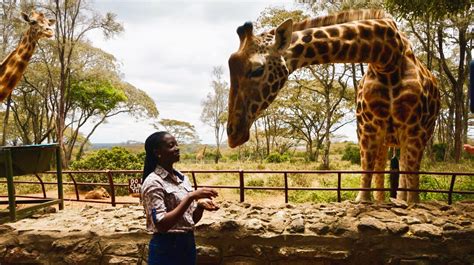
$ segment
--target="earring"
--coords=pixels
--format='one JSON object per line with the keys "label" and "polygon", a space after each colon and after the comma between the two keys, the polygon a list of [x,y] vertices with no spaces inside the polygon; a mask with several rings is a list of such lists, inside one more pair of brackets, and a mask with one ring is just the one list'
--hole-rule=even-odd
{"label": "earring", "polygon": [[161,155],[158,155],[158,158],[161,158]]}

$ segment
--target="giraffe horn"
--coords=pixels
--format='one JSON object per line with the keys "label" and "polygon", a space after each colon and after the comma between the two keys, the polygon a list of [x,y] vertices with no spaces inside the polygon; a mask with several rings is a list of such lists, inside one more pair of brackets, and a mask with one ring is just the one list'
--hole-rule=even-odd
{"label": "giraffe horn", "polygon": [[252,22],[245,22],[243,25],[237,28],[237,34],[239,35],[240,41],[242,41],[247,37],[252,35],[253,33],[253,26]]}

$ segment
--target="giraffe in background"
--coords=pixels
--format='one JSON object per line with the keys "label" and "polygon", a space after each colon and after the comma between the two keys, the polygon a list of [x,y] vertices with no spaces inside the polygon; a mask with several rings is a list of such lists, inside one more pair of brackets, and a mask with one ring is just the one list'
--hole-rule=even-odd
{"label": "giraffe in background", "polygon": [[26,13],[22,13],[22,18],[29,24],[29,28],[23,35],[16,49],[12,51],[0,65],[0,102],[4,101],[11,93],[21,78],[35,50],[37,41],[42,38],[51,38],[54,34],[51,26],[55,23],[55,19],[47,19],[43,13],[33,11],[29,17]]}
{"label": "giraffe in background", "polygon": [[[435,76],[414,56],[410,43],[404,34],[400,32],[392,18],[380,10],[359,10],[339,13],[307,20],[294,24],[291,19],[284,22],[275,29],[257,35],[253,35],[253,25],[248,22],[236,29],[240,39],[240,48],[230,56],[229,62],[231,85],[229,97],[229,108],[227,132],[229,147],[235,147],[244,143],[249,139],[249,129],[259,114],[271,104],[287,80],[290,73],[299,68],[315,64],[340,63],[368,63],[368,69],[358,86],[356,104],[357,130],[363,170],[385,171],[388,147],[397,147],[401,150],[400,171],[418,171],[425,146],[433,132],[440,105],[440,97]],[[415,174],[401,174],[399,188],[417,189],[419,185],[419,177]],[[397,198],[413,203],[420,200],[417,192],[398,191]],[[367,188],[371,186],[372,174],[362,174],[360,188]],[[384,174],[374,174],[375,188],[384,188]],[[370,193],[367,191],[359,191],[356,201],[370,201]],[[377,201],[384,201],[384,191],[376,191],[374,195]]]}
{"label": "giraffe in background", "polygon": [[207,145],[204,145],[204,147],[199,149],[196,154],[196,162],[198,162],[202,163],[204,160],[206,153]]}

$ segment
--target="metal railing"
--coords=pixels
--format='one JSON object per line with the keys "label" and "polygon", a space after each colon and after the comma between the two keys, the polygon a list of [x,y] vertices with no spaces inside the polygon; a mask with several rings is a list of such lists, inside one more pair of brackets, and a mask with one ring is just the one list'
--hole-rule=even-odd
{"label": "metal railing", "polygon": [[[289,191],[303,190],[310,191],[331,191],[336,192],[338,202],[342,202],[342,191],[390,191],[390,188],[370,188],[348,187],[342,187],[342,181],[343,175],[364,174],[387,174],[391,173],[424,175],[437,176],[451,176],[449,188],[440,190],[434,189],[404,189],[398,188],[397,191],[411,191],[448,194],[448,203],[451,204],[453,194],[474,194],[474,191],[468,190],[453,190],[458,176],[473,177],[474,173],[458,172],[420,172],[398,171],[393,172],[389,171],[338,171],[334,170],[324,171],[319,170],[313,171],[288,171],[280,170],[276,171],[264,170],[184,170],[180,172],[190,175],[195,189],[203,187],[223,189],[239,189],[240,202],[245,202],[245,190],[279,190],[284,191],[285,203],[288,203]],[[127,187],[129,183],[114,183],[114,175],[119,174],[137,174],[141,177],[142,170],[88,170],[84,171],[70,170],[64,170],[63,175],[70,176],[71,182],[63,182],[64,185],[74,185],[76,199],[65,198],[64,201],[75,201],[101,203],[111,203],[113,207],[119,204],[129,204],[132,202],[122,202],[116,201],[116,187]],[[337,174],[337,183],[336,187],[289,187],[288,183],[288,179],[291,174],[315,174],[320,175]],[[249,174],[281,174],[283,178],[283,187],[245,186],[245,176]],[[238,174],[239,180],[239,185],[199,185],[197,179],[197,174]],[[108,186],[110,191],[110,201],[103,201],[80,199],[79,186],[85,185]],[[77,182],[73,174],[106,174],[108,183]],[[35,175],[39,181],[15,181],[14,184],[40,184],[43,192],[43,198],[46,198],[46,192],[45,185],[57,185],[56,182],[44,182],[39,175]],[[42,198],[39,197],[20,195],[16,197],[35,198]],[[44,174],[57,174],[54,172],[44,172]],[[0,183],[6,183],[6,181],[0,181]]]}

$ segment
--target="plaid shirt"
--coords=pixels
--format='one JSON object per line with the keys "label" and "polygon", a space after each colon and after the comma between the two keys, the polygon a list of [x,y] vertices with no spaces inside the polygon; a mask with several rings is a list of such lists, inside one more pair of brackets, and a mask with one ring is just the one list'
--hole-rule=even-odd
{"label": "plaid shirt", "polygon": [[[167,212],[169,212],[176,208],[189,192],[194,191],[187,177],[178,171],[174,171],[175,175],[183,176],[183,180],[170,174],[160,166],[158,164],[154,172],[150,173],[141,186],[141,195],[146,216],[147,230],[154,233],[160,232],[157,227],[156,224],[162,220]],[[197,206],[196,202],[193,201],[182,217],[178,221],[168,232],[175,233],[186,232],[194,230],[193,213]]]}

